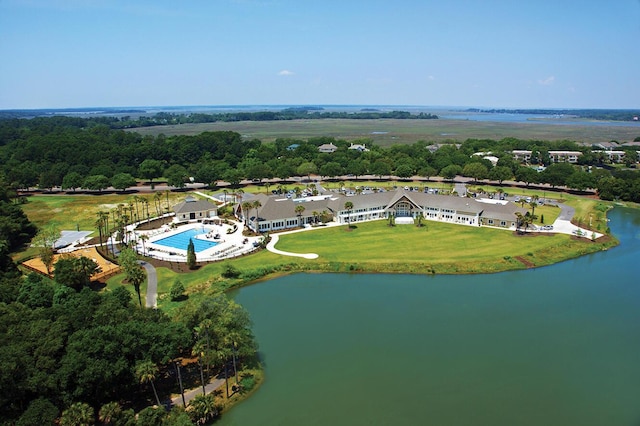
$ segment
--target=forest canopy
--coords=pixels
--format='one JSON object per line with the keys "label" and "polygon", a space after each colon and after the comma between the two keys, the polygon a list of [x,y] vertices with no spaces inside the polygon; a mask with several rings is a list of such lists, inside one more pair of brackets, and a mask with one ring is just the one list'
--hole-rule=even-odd
{"label": "forest canopy", "polygon": [[[162,179],[173,187],[180,188],[193,181],[215,186],[222,181],[236,186],[243,180],[260,181],[273,178],[285,179],[316,174],[329,178],[347,175],[395,176],[399,178],[445,176],[455,164],[463,170],[470,163],[483,163],[487,172],[478,173],[479,167],[467,167],[467,171],[475,170],[472,177],[479,180],[489,179],[496,181],[515,180],[529,184],[545,183],[554,186],[567,186],[576,190],[597,189],[602,198],[639,201],[636,147],[619,146],[624,151],[623,168],[614,167],[601,149],[566,140],[558,141],[526,140],[507,138],[501,140],[469,139],[460,144],[451,143],[439,144],[421,141],[411,144],[398,144],[385,148],[377,146],[368,139],[349,141],[327,137],[316,137],[305,140],[281,139],[266,143],[257,139],[245,138],[233,131],[204,132],[198,135],[152,136],[111,128],[106,117],[84,118],[57,116],[44,118],[0,120],[0,173],[13,189],[39,188],[47,191],[57,186],[69,191],[80,189],[102,191],[110,187],[120,190],[132,185],[136,178],[151,181]],[[570,166],[553,162],[549,154],[552,150],[581,151],[578,162]],[[529,164],[521,164],[513,159],[512,150],[529,150],[533,153]],[[489,153],[498,159],[497,165],[474,153]],[[335,152],[320,152],[319,147],[324,144],[335,147]],[[354,142],[365,149],[353,149]],[[535,172],[540,170],[538,166],[548,167],[544,172]]]}

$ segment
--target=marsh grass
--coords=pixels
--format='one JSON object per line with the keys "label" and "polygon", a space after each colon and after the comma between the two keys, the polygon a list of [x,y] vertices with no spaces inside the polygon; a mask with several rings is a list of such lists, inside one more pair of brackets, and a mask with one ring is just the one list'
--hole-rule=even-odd
{"label": "marsh grass", "polygon": [[[462,142],[469,138],[498,140],[509,137],[525,140],[570,140],[591,143],[596,143],[606,140],[630,141],[637,137],[637,130],[631,126],[586,126],[579,123],[559,126],[545,123],[519,123],[445,119],[431,120],[417,120],[379,119],[372,120],[330,119],[317,120],[265,121],[226,122],[189,124],[136,128],[130,130],[145,135],[196,135],[206,131],[235,131],[249,139],[257,138],[265,142],[273,141],[278,138],[306,139],[325,136],[348,140],[366,139],[377,145],[385,147],[397,144],[412,144],[418,141],[437,142],[451,141]],[[382,134],[376,132],[387,132]]]}

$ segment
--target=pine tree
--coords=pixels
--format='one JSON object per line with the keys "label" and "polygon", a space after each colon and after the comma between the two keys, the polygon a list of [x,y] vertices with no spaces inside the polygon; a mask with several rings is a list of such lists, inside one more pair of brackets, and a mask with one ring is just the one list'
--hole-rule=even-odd
{"label": "pine tree", "polygon": [[196,265],[196,255],[193,241],[190,238],[189,243],[187,249],[187,263],[188,267],[192,270],[195,269]]}

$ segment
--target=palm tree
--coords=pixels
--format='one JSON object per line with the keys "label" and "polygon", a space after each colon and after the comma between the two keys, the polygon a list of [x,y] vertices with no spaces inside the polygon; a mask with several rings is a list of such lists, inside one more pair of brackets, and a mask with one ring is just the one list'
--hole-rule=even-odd
{"label": "palm tree", "polygon": [[538,217],[535,215],[531,214],[528,212],[524,215],[524,219],[525,233],[527,230],[528,226],[534,223],[534,222]]}
{"label": "palm tree", "polygon": [[209,379],[210,375],[211,355],[212,357],[211,343],[210,336],[213,325],[212,320],[207,318],[201,321],[199,325],[194,328],[197,339],[196,345],[194,345],[192,352],[198,355],[200,359],[205,362],[207,371],[207,379]]}
{"label": "palm tree", "polygon": [[516,219],[516,231],[519,231],[520,226],[524,223],[523,222],[524,217],[521,212],[517,212],[515,213]]}
{"label": "palm tree", "polygon": [[169,190],[165,190],[166,202],[166,212],[169,213],[170,208],[169,199],[169,195],[171,191]]}
{"label": "palm tree", "polygon": [[[102,235],[107,236],[108,234],[108,220],[109,216],[108,212],[102,211],[98,211],[97,214],[98,219],[96,222],[97,227],[98,225],[99,230],[101,246],[102,246]],[[102,232],[102,228],[104,228],[104,233]],[[101,224],[101,228],[99,225],[97,224]]]}
{"label": "palm tree", "polygon": [[314,223],[316,224],[318,223],[319,213],[317,211],[313,211],[312,214],[314,218]]}
{"label": "palm tree", "polygon": [[161,216],[161,212],[160,207],[161,209],[160,201],[162,197],[162,193],[160,192],[156,192],[154,195],[154,204],[156,209],[156,213],[159,218]]}
{"label": "palm tree", "polygon": [[239,188],[234,190],[234,199],[235,203],[238,203],[238,195],[240,195],[240,199],[242,199],[242,194],[244,194],[244,190],[243,190]]}
{"label": "palm tree", "polygon": [[93,425],[95,421],[94,416],[94,409],[88,404],[80,402],[76,402],[63,412],[59,422],[60,426],[88,426]]}
{"label": "palm tree", "polygon": [[299,226],[302,227],[301,218],[302,215],[305,210],[305,208],[303,205],[299,204],[295,207],[295,213],[297,214],[299,221]]}
{"label": "palm tree", "polygon": [[249,211],[251,207],[252,206],[250,202],[244,202],[241,204],[242,212],[244,219],[245,225],[248,226],[248,221]]}
{"label": "palm tree", "polygon": [[214,350],[215,356],[224,367],[225,384],[226,390],[226,397],[229,398],[228,371],[228,363],[229,353],[228,348],[224,347],[219,347]]}
{"label": "palm tree", "polygon": [[143,255],[146,255],[146,249],[145,242],[149,240],[149,236],[146,234],[141,234],[140,237],[139,237],[142,242],[143,248]]}
{"label": "palm tree", "polygon": [[128,206],[129,216],[130,223],[132,223],[134,222],[133,217],[134,219],[134,206],[132,202],[129,202]]}
{"label": "palm tree", "polygon": [[255,231],[258,232],[259,228],[258,224],[259,220],[258,210],[263,206],[259,200],[254,200],[251,205],[255,210],[256,211],[255,222]]}
{"label": "palm tree", "polygon": [[219,415],[219,410],[215,403],[215,397],[212,393],[208,395],[197,395],[190,403],[188,411],[191,419],[196,425],[202,425],[206,424]]}
{"label": "palm tree", "polygon": [[149,221],[149,216],[150,218],[149,209],[149,203],[148,199],[144,198],[141,197],[141,201],[143,205],[143,210],[147,211],[146,212],[146,216],[147,224]]}
{"label": "palm tree", "polygon": [[133,284],[139,299],[139,303],[142,308],[140,286],[145,279],[145,274],[142,268],[136,268],[131,271],[131,275],[129,277],[129,281]]}
{"label": "palm tree", "polygon": [[158,367],[150,360],[139,361],[135,368],[135,373],[138,378],[142,384],[146,383],[150,383],[154,393],[158,407],[162,405],[161,404],[155,387],[154,382],[158,374]]}
{"label": "palm tree", "polygon": [[532,209],[531,215],[532,214],[533,216],[535,212],[535,208],[537,207],[538,199],[539,201],[539,197],[538,195],[534,195],[532,198],[531,202],[529,204]]}
{"label": "palm tree", "polygon": [[347,209],[347,216],[348,228],[350,228],[350,213],[353,208],[354,207],[352,202],[350,201],[346,201],[344,207],[346,211]]}
{"label": "palm tree", "polygon": [[269,189],[271,184],[267,181],[265,181],[264,185],[265,185],[267,192],[267,196],[270,192]]}
{"label": "palm tree", "polygon": [[99,410],[98,417],[101,422],[105,424],[109,424],[120,416],[122,412],[122,409],[118,402],[113,401],[103,405]]}
{"label": "palm tree", "polygon": [[137,195],[133,195],[133,200],[135,204],[136,216],[135,214],[136,221],[140,221],[139,208],[139,203],[140,203],[142,199],[143,198]]}
{"label": "palm tree", "polygon": [[102,230],[104,223],[103,219],[101,219],[100,217],[96,220],[95,225],[99,232],[99,238],[100,246],[102,249],[103,245],[103,235]]}

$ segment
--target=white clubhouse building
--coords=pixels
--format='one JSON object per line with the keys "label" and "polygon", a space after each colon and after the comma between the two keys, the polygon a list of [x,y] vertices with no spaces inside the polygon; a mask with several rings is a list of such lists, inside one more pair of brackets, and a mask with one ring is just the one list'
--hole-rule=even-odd
{"label": "white clubhouse building", "polygon": [[[240,206],[236,206],[236,216],[241,219],[254,231],[263,232],[281,231],[319,222],[320,217],[342,224],[361,222],[394,217],[397,223],[411,223],[422,214],[423,219],[472,226],[493,226],[516,230],[516,212],[523,214],[527,212],[514,203],[505,201],[483,200],[456,196],[433,194],[399,189],[394,191],[348,196],[338,193],[334,193],[301,199],[292,199],[277,195],[273,196],[259,194],[255,197],[260,203],[260,207],[243,212]],[[351,210],[344,207],[349,201],[352,205]]]}

